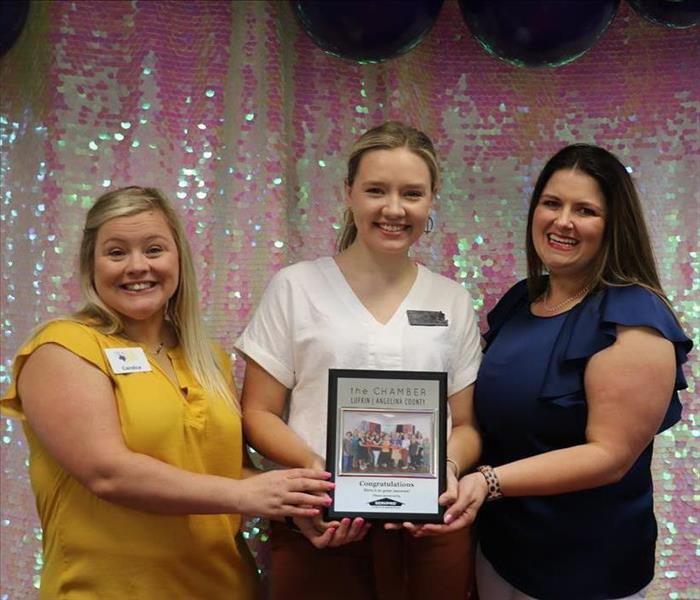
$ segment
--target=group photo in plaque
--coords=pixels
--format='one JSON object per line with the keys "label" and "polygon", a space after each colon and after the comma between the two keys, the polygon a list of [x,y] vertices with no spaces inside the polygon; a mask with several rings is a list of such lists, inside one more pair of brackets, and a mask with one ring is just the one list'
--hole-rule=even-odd
{"label": "group photo in plaque", "polygon": [[436,477],[434,470],[435,461],[432,456],[436,424],[433,412],[419,412],[409,411],[391,412],[349,409],[341,410],[341,431],[345,431],[342,443],[342,457],[340,475],[361,475],[370,474],[399,476],[404,475],[430,477]]}

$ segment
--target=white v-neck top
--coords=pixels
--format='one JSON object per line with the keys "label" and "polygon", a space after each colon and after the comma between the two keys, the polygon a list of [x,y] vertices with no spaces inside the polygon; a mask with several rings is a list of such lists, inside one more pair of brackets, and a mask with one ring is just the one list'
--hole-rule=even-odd
{"label": "white v-neck top", "polygon": [[[333,258],[325,257],[312,261],[304,261],[283,269],[272,278],[251,321],[235,344],[237,348],[259,364],[278,381],[291,390],[288,424],[321,457],[325,457],[328,383],[328,368],[443,371],[448,372],[448,397],[475,382],[481,358],[480,337],[470,294],[460,285],[419,265],[416,280],[392,317],[385,325],[377,321],[355,295]],[[407,310],[444,312],[448,326],[416,326],[409,323]]]}

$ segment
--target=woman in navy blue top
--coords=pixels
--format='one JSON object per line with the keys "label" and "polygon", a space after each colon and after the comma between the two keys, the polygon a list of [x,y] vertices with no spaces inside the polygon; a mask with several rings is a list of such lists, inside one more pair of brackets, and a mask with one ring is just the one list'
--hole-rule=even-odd
{"label": "woman in navy blue top", "polygon": [[484,355],[475,390],[476,411],[483,437],[483,467],[460,481],[459,508],[466,507],[466,521],[479,509],[480,554],[477,563],[480,600],[524,598],[582,600],[640,598],[653,576],[657,530],[653,510],[650,466],[654,435],[679,421],[681,409],[676,391],[687,387],[681,369],[693,344],[684,334],[661,289],[637,192],[624,166],[610,152],[594,146],[578,144],[564,148],[547,163],[534,188],[528,216],[527,246],[528,278],[514,286],[489,314]]}

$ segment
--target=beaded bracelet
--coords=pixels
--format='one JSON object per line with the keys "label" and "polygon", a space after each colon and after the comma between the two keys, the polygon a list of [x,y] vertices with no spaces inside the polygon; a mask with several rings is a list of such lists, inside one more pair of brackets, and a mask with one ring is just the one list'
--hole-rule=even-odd
{"label": "beaded bracelet", "polygon": [[483,475],[487,483],[488,493],[486,500],[488,502],[500,499],[503,495],[498,478],[493,468],[488,465],[482,465],[477,468],[477,471]]}

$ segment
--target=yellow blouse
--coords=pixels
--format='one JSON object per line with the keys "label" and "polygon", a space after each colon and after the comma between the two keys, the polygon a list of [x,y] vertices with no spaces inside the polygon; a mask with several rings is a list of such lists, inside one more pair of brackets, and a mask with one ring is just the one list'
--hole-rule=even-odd
{"label": "yellow blouse", "polygon": [[[186,600],[253,599],[255,586],[253,568],[237,548],[235,538],[240,526],[240,515],[160,515],[127,508],[97,498],[54,461],[25,421],[24,428],[30,450],[30,477],[43,530],[44,565],[40,598],[47,600],[136,600],[181,599]],[[42,344],[53,343],[64,347],[107,374],[113,383],[124,440],[129,448],[185,470],[234,478],[241,477],[242,459],[241,418],[219,399],[208,396],[191,374],[179,347],[168,351],[179,383],[179,390],[154,360],[150,360],[151,371],[114,375],[103,350],[138,346],[124,337],[105,335],[88,326],[67,320],[50,323],[21,348],[14,362],[12,381],[16,381],[29,355]],[[21,400],[13,383],[0,403],[4,414],[24,419]],[[231,378],[229,358],[220,350],[227,377]]]}

